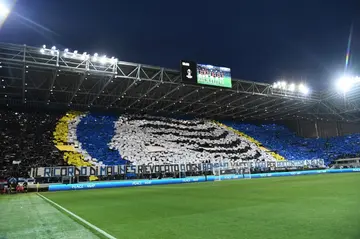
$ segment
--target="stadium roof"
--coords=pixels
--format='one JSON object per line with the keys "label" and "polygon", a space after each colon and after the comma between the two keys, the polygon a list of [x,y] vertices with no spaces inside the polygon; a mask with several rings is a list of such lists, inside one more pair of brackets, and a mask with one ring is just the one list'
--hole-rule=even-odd
{"label": "stadium roof", "polygon": [[92,56],[75,52],[70,53],[68,50],[60,51],[55,48],[50,49],[0,43],[0,104],[11,107],[18,106],[64,109],[89,110],[104,110],[135,113],[167,115],[184,115],[208,118],[247,120],[279,120],[296,119],[349,121],[353,122],[360,121],[360,99],[359,88],[353,89],[344,96],[333,91],[313,91],[308,95],[276,89],[270,84],[233,79],[233,89],[217,88],[200,85],[182,84],[179,71],[139,64],[120,61],[114,58],[98,57],[98,61]]}

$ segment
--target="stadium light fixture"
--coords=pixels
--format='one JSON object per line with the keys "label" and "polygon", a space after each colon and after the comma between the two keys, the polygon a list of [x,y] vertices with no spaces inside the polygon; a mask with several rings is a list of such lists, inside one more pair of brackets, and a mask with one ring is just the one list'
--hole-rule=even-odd
{"label": "stadium light fixture", "polygon": [[346,93],[351,90],[352,87],[356,84],[360,82],[360,77],[356,76],[354,77],[345,75],[338,79],[336,83],[336,86],[338,90],[345,94]]}
{"label": "stadium light fixture", "polygon": [[63,56],[66,57],[68,56],[69,49],[66,48],[64,51]]}
{"label": "stadium light fixture", "polygon": [[295,91],[296,87],[294,83],[293,83],[289,86],[288,90],[289,88],[289,91]]}
{"label": "stadium light fixture", "polygon": [[47,45],[43,45],[41,49],[40,48],[40,53],[50,55],[54,55],[58,54],[59,51],[57,50],[55,46],[51,47],[51,49],[47,49],[46,46]]}
{"label": "stadium light fixture", "polygon": [[289,84],[285,81],[277,81],[279,82],[275,82],[272,87],[274,88],[272,89],[277,89],[285,91],[296,92],[298,92],[305,95],[308,95],[310,91],[308,87],[303,84],[299,84],[298,86],[294,83]]}
{"label": "stadium light fixture", "polygon": [[303,84],[300,84],[298,88],[300,93],[305,94],[303,95],[308,95],[310,91],[308,87]]}
{"label": "stadium light fixture", "polygon": [[287,85],[288,84],[284,81],[280,82],[280,85],[282,89],[285,89]]}
{"label": "stadium light fixture", "polygon": [[10,10],[5,4],[1,3],[0,4],[0,16],[3,17],[7,17],[9,15],[10,11]]}
{"label": "stadium light fixture", "polygon": [[93,57],[92,56],[92,61],[95,62],[97,62],[98,58],[98,53],[95,53]]}
{"label": "stadium light fixture", "polygon": [[286,90],[287,88],[287,83],[284,81],[277,81],[279,82],[276,82],[273,84],[273,88],[277,89]]}
{"label": "stadium light fixture", "polygon": [[102,64],[105,64],[107,59],[105,54],[100,60],[101,65]]}
{"label": "stadium light fixture", "polygon": [[343,93],[346,93],[351,89],[352,85],[351,78],[346,76],[342,76],[344,77],[339,78],[336,83],[337,89]]}
{"label": "stadium light fixture", "polygon": [[81,56],[82,61],[83,60],[87,59],[87,53],[85,51]]}
{"label": "stadium light fixture", "polygon": [[[76,50],[72,52],[70,52],[68,48],[67,48],[62,51],[62,56],[66,58],[68,58],[80,60],[89,60],[93,62],[99,62],[104,65],[109,64],[117,64],[118,60],[117,58],[113,57],[110,58],[105,55],[101,57],[99,57],[98,53],[96,53],[91,57],[89,56],[91,55],[86,52],[80,53]],[[51,55],[54,56],[60,53],[61,51],[54,46],[49,49],[46,48],[46,45],[43,45],[40,49],[40,53],[47,55]]]}
{"label": "stadium light fixture", "polygon": [[44,46],[40,49],[40,51],[43,55],[45,53],[46,45],[42,45]]}

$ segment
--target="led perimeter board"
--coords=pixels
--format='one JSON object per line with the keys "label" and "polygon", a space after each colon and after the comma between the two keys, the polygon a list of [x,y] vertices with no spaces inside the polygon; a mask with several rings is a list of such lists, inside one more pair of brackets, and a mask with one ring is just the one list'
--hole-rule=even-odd
{"label": "led perimeter board", "polygon": [[200,84],[214,86],[219,87],[232,88],[231,72],[230,68],[216,66],[200,64],[197,64],[197,83]]}

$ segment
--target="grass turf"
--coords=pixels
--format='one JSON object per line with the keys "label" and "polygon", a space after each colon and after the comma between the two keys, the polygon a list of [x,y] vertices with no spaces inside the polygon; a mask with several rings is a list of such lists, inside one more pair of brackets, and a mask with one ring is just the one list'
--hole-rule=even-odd
{"label": "grass turf", "polygon": [[146,239],[151,238],[213,239],[218,238],[235,239],[256,239],[260,238],[273,239],[316,239],[360,239],[360,174],[352,174],[322,175],[215,182],[191,184],[93,190],[44,193],[43,195],[114,236],[120,238]]}
{"label": "grass turf", "polygon": [[30,194],[6,195],[4,196],[0,195],[0,239],[56,239],[60,238],[73,239],[83,238],[90,239],[100,238],[87,228],[80,224],[75,222],[70,218],[52,206],[34,193],[29,193]]}

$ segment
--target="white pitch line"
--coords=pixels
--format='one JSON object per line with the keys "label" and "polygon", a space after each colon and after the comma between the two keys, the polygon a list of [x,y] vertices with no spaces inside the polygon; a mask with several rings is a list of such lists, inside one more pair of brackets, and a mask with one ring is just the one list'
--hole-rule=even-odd
{"label": "white pitch line", "polygon": [[115,237],[111,235],[99,228],[82,218],[77,215],[66,209],[60,205],[51,200],[44,196],[38,193],[36,194],[46,201],[50,203],[56,207],[60,208],[62,210],[80,221],[86,225],[90,227],[107,238],[112,239],[116,239]]}

